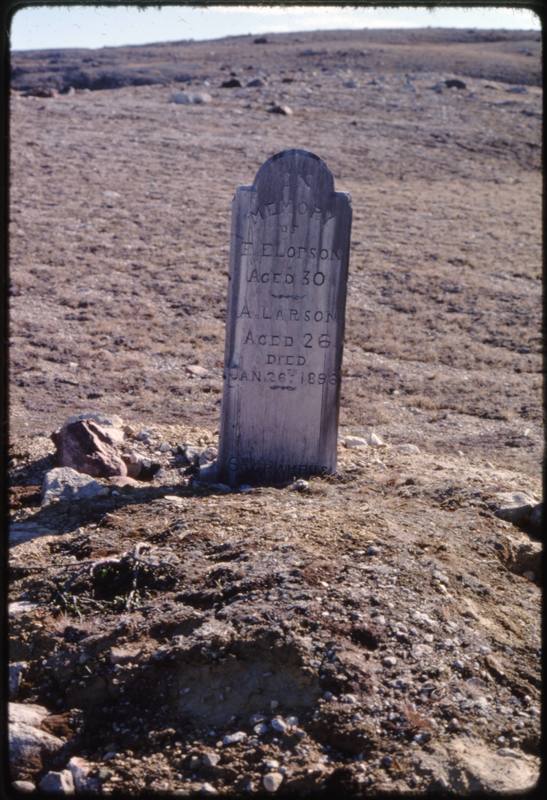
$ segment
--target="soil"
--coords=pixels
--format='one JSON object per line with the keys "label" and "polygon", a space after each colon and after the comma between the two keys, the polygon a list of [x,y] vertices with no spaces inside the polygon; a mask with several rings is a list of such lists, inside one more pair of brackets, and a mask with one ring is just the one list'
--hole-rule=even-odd
{"label": "soil", "polygon": [[[14,531],[33,530],[10,548],[9,601],[26,603],[9,613],[10,662],[24,662],[16,700],[44,705],[64,731],[65,749],[16,775],[36,782],[78,754],[90,763],[104,793],[249,796],[263,792],[266,772],[282,776],[278,796],[339,792],[349,797],[375,793],[520,789],[538,772],[539,736],[541,571],[519,570],[514,550],[534,542],[529,533],[493,513],[497,493],[523,491],[541,500],[542,420],[541,333],[541,46],[538,33],[427,30],[272,34],[263,45],[248,37],[87,51],[14,53],[11,114],[10,303],[10,493]],[[336,188],[352,195],[353,215],[337,474],[294,484],[230,491],[198,483],[185,454],[186,443],[200,450],[216,447],[220,414],[231,198],[272,154],[295,146],[322,156],[335,176]],[[162,466],[147,483],[119,487],[94,500],[40,506],[42,477],[54,464],[52,434],[70,416],[90,409],[124,417],[126,446]],[[211,102],[189,106],[168,102],[174,90],[210,93]],[[375,431],[379,445],[347,449],[343,440]],[[119,77],[110,89],[96,77],[106,67]],[[94,69],[83,88],[65,77]],[[291,116],[267,113],[272,103],[291,107]],[[230,76],[239,78],[242,88],[220,88]],[[450,79],[462,81],[466,88],[447,88]],[[265,85],[245,87],[257,76]]]}

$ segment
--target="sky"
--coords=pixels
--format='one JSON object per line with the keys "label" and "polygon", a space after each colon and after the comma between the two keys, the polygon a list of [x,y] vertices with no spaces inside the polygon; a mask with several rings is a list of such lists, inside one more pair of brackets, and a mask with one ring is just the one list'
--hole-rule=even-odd
{"label": "sky", "polygon": [[85,6],[61,7],[24,8],[14,15],[10,32],[10,45],[14,50],[84,47],[94,48],[167,41],[212,39],[233,35],[329,29],[370,28],[441,27],[527,29],[541,30],[540,20],[533,12],[505,7],[491,8],[442,8],[430,12],[424,8],[366,8],[274,6],[270,7],[212,6],[202,9],[185,6],[139,9],[120,6],[114,8]]}

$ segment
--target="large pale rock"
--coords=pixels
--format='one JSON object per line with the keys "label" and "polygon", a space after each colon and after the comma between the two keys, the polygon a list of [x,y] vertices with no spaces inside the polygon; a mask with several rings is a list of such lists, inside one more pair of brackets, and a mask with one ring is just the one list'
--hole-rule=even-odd
{"label": "large pale rock", "polygon": [[68,502],[93,499],[108,494],[109,489],[97,481],[68,467],[62,467],[48,471],[44,478],[42,489],[42,506],[44,507],[55,501],[61,501]]}
{"label": "large pale rock", "polygon": [[59,772],[53,771],[48,772],[42,779],[40,782],[39,787],[43,792],[69,795],[74,794],[74,783],[72,775],[70,771],[65,769],[65,770]]}
{"label": "large pale rock", "polygon": [[100,780],[96,777],[92,777],[91,773],[93,769],[93,765],[81,757],[73,756],[69,761],[67,766],[71,773],[76,791],[79,792],[98,792],[100,785]]}
{"label": "large pale rock", "polygon": [[113,426],[103,427],[90,418],[66,423],[58,432],[53,433],[51,437],[57,449],[57,462],[60,467],[69,467],[79,472],[96,477],[110,477],[116,475],[127,476],[127,467],[116,446],[120,443],[120,434],[112,434],[112,430],[122,430]]}
{"label": "large pale rock", "polygon": [[539,777],[539,763],[537,758],[518,751],[495,751],[479,740],[465,737],[458,737],[445,746],[435,745],[431,753],[421,753],[415,761],[419,771],[429,776],[429,790],[447,790],[457,796],[469,795],[474,793],[489,794],[512,794],[529,790],[535,786]]}
{"label": "large pale rock", "polygon": [[537,500],[530,494],[525,492],[505,492],[496,494],[493,500],[493,504],[494,513],[500,518],[515,524],[521,524],[527,521],[530,515],[537,504]]}
{"label": "large pale rock", "polygon": [[39,705],[10,703],[9,710],[8,736],[9,740],[9,761],[13,778],[23,780],[30,777],[42,768],[42,759],[45,754],[49,755],[59,750],[64,744],[63,740],[41,729],[40,725],[48,715],[47,710]]}

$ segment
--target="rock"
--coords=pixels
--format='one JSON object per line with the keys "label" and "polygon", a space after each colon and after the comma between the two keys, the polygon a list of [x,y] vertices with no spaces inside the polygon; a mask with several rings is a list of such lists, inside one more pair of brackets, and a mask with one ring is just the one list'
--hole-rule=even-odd
{"label": "rock", "polygon": [[201,785],[200,791],[204,795],[211,796],[219,794],[217,790],[210,782],[206,782]]}
{"label": "rock", "polygon": [[396,446],[397,451],[402,453],[411,455],[414,454],[420,454],[420,449],[417,445],[410,443],[404,443]]}
{"label": "rock", "polygon": [[[9,542],[11,547],[31,540],[43,536],[55,535],[55,531],[45,527],[39,523],[26,521],[20,522],[11,522],[9,525]],[[11,613],[22,613],[26,606],[30,606],[34,604],[23,603],[14,603],[10,604]]]}
{"label": "rock", "polygon": [[198,460],[199,465],[203,466],[212,462],[217,458],[218,453],[216,448],[211,446],[205,449],[199,453]]}
{"label": "rock", "polygon": [[541,576],[542,572],[542,543],[530,540],[522,542],[515,546],[510,546],[510,553],[507,565],[511,572],[525,576],[527,573],[531,572],[537,577]]}
{"label": "rock", "polygon": [[18,615],[26,613],[31,613],[40,606],[36,603],[32,603],[27,601],[17,601],[8,604],[8,615],[18,616]]}
{"label": "rock", "polygon": [[256,78],[251,80],[247,83],[247,87],[250,88],[258,88],[266,86],[265,81],[259,78]]}
{"label": "rock", "polygon": [[448,79],[444,81],[446,88],[455,88],[461,90],[467,88],[465,83],[458,79]]}
{"label": "rock", "polygon": [[516,86],[512,87],[506,88],[506,92],[516,94],[523,94],[528,92],[528,91],[527,87],[523,86]]}
{"label": "rock", "polygon": [[268,39],[265,37],[258,37],[253,40],[254,45],[255,44],[266,44],[268,43]]}
{"label": "rock", "polygon": [[282,717],[276,716],[271,720],[270,724],[273,729],[277,732],[281,733],[285,733],[289,727],[285,721]]}
{"label": "rock", "polygon": [[263,722],[261,722],[253,726],[253,728],[254,732],[259,736],[265,735],[267,733],[269,729],[267,724]]}
{"label": "rock", "polygon": [[294,491],[303,492],[307,492],[309,489],[309,482],[301,478],[295,481],[290,485],[290,489]]}
{"label": "rock", "polygon": [[359,448],[363,448],[368,447],[368,441],[364,438],[353,436],[349,436],[344,439],[344,446],[349,449]]}
{"label": "rock", "polygon": [[32,704],[9,703],[9,723],[8,727],[9,741],[9,756],[13,777],[24,780],[42,769],[42,758],[45,754],[51,755],[58,751],[64,744],[63,740],[41,729],[41,725],[48,715],[48,710],[41,706]]}
{"label": "rock", "polygon": [[39,784],[39,788],[44,792],[49,793],[72,794],[74,793],[74,784],[71,772],[68,770],[64,770],[59,772],[50,771],[43,777]]}
{"label": "rock", "polygon": [[247,734],[243,731],[239,731],[232,734],[228,734],[223,737],[223,745],[228,746],[239,743],[243,742],[247,738]]}
{"label": "rock", "polygon": [[382,446],[384,443],[380,436],[374,432],[369,432],[366,437],[366,440],[369,445],[373,447]]}
{"label": "rock", "polygon": [[378,555],[380,554],[380,550],[377,546],[373,545],[371,545],[367,548],[366,552],[368,556],[373,556]]}
{"label": "rock", "polygon": [[37,789],[35,785],[32,781],[24,780],[17,780],[12,783],[12,787],[17,791],[23,793],[28,793],[33,792]]}
{"label": "rock", "polygon": [[205,92],[194,93],[188,92],[175,92],[170,95],[169,102],[172,103],[185,105],[190,104],[207,104],[212,102],[212,98],[211,95]]}
{"label": "rock", "polygon": [[220,754],[214,751],[207,751],[202,757],[202,763],[207,767],[216,767],[220,760]]}
{"label": "rock", "polygon": [[242,85],[239,79],[235,78],[231,78],[227,80],[226,80],[221,83],[221,88],[240,88]]}
{"label": "rock", "polygon": [[189,365],[185,367],[189,373],[196,377],[204,377],[208,375],[209,371],[205,368],[199,365]]}
{"label": "rock", "polygon": [[280,787],[283,781],[283,775],[278,772],[270,772],[263,777],[263,785],[267,792],[273,793],[277,791]]}
{"label": "rock", "polygon": [[182,497],[175,495],[164,495],[163,499],[168,502],[178,507],[182,507],[186,504]]}
{"label": "rock", "polygon": [[480,740],[467,737],[459,736],[446,743],[432,743],[427,752],[421,752],[416,756],[415,766],[422,775],[426,775],[425,791],[437,790],[442,786],[452,794],[459,796],[470,793],[491,794],[513,794],[533,789],[539,777],[539,760],[535,757],[519,752],[512,755],[501,755]]}
{"label": "rock", "polygon": [[142,483],[135,479],[128,476],[123,477],[121,476],[116,476],[109,479],[109,484],[119,488],[134,487],[142,487]]}
{"label": "rock", "polygon": [[534,496],[525,492],[507,492],[495,494],[490,506],[496,515],[500,518],[524,528],[535,535],[540,535],[542,531],[543,503],[538,503]]}
{"label": "rock", "polygon": [[108,495],[109,489],[99,482],[69,467],[63,467],[50,470],[45,475],[42,487],[42,508],[56,501],[69,502],[92,499],[103,496]]}
{"label": "rock", "polygon": [[382,665],[389,668],[394,667],[397,663],[397,659],[393,656],[387,656],[382,659]]}
{"label": "rock", "polygon": [[15,699],[19,691],[21,680],[23,673],[28,666],[27,662],[14,662],[9,664],[9,695],[10,699]]}
{"label": "rock", "polygon": [[[68,417],[64,425],[85,420],[95,422],[105,430],[113,441],[120,443],[124,441],[125,428],[124,423],[121,417],[117,415],[110,415],[90,411]],[[117,192],[106,191],[102,194],[109,198],[119,198],[121,195]]]}
{"label": "rock", "polygon": [[100,787],[100,783],[99,779],[95,777],[91,777],[91,773],[93,766],[82,757],[73,756],[69,761],[67,766],[72,776],[74,785],[76,792],[98,792]]}
{"label": "rock", "polygon": [[103,428],[96,422],[90,419],[67,422],[58,432],[53,433],[51,437],[57,449],[57,462],[60,467],[68,467],[80,472],[96,477],[110,477],[116,475],[127,475],[127,467],[118,451],[117,446],[120,440],[110,434],[116,428]]}
{"label": "rock", "polygon": [[10,724],[21,723],[33,726],[39,727],[44,719],[48,716],[49,712],[46,708],[37,704],[9,703],[9,718]]}
{"label": "rock", "polygon": [[357,82],[353,79],[348,79],[343,84],[345,88],[349,88],[354,89],[352,88],[357,88],[358,86]]}
{"label": "rock", "polygon": [[292,109],[287,105],[274,104],[269,108],[267,109],[268,113],[272,113],[289,116],[293,115]]}

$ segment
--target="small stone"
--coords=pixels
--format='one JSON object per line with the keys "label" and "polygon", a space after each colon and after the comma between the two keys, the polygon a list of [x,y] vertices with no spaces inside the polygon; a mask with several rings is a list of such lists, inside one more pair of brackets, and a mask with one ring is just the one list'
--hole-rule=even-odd
{"label": "small stone", "polygon": [[299,721],[298,717],[294,716],[290,716],[286,718],[286,720],[287,724],[292,727],[297,726],[298,726],[299,722]]}
{"label": "small stone", "polygon": [[198,93],[184,92],[177,92],[170,95],[169,100],[170,103],[181,104],[185,105],[190,104],[207,104],[212,102],[212,98],[210,94],[203,92]]}
{"label": "small stone", "polygon": [[280,733],[284,733],[288,730],[288,726],[282,717],[277,716],[272,719],[270,724],[272,728],[276,731]]}
{"label": "small stone", "polygon": [[247,738],[247,734],[243,731],[239,731],[232,734],[228,734],[224,736],[222,741],[224,746],[228,746],[239,743],[243,742]]}
{"label": "small stone", "polygon": [[176,506],[181,507],[185,505],[184,499],[182,497],[175,495],[164,495],[163,499]]}
{"label": "small stone", "polygon": [[464,668],[464,662],[459,659],[455,659],[452,663],[453,670],[454,669],[458,671],[462,671]]}
{"label": "small stone", "polygon": [[17,780],[12,783],[12,787],[17,791],[23,793],[28,793],[33,792],[37,789],[34,783],[28,780]]}
{"label": "small stone", "polygon": [[295,481],[291,484],[290,489],[294,491],[305,492],[309,490],[309,482],[301,478]]}
{"label": "small stone", "polygon": [[263,764],[265,769],[271,770],[275,770],[279,768],[280,766],[279,762],[277,759],[271,758],[270,759],[266,759]]}
{"label": "small stone", "polygon": [[455,88],[461,90],[466,88],[466,83],[458,79],[448,79],[444,81],[446,88]]}
{"label": "small stone", "polygon": [[50,771],[43,777],[39,784],[39,788],[46,793],[74,794],[75,788],[71,772],[68,770],[64,770],[60,772]]}
{"label": "small stone", "polygon": [[293,111],[290,107],[286,105],[281,105],[275,104],[267,109],[268,113],[272,113],[289,116],[293,115]]}
{"label": "small stone", "polygon": [[212,796],[218,794],[218,790],[209,782],[204,782],[201,786],[200,790],[203,795]]}
{"label": "small stone", "polygon": [[252,88],[259,88],[265,86],[265,82],[261,79],[260,78],[256,78],[251,80],[247,83],[247,87]]}
{"label": "small stone", "polygon": [[366,437],[367,442],[370,446],[375,447],[382,446],[384,443],[380,436],[374,432],[370,432]]}
{"label": "small stone", "polygon": [[268,732],[269,728],[267,724],[263,722],[260,722],[253,727],[254,732],[259,736],[262,736]]}
{"label": "small stone", "polygon": [[60,467],[48,471],[45,476],[42,487],[42,508],[54,502],[71,502],[83,500],[89,500],[108,495],[110,489],[91,477],[68,467]]}
{"label": "small stone", "polygon": [[447,726],[447,730],[452,732],[460,730],[461,726],[461,725],[458,719],[454,717],[449,721]]}
{"label": "small stone", "polygon": [[349,436],[344,439],[344,446],[349,449],[364,448],[368,447],[368,443],[366,439],[359,437],[353,436]]}
{"label": "small stone", "polygon": [[273,793],[277,791],[280,787],[283,781],[283,775],[277,772],[273,772],[266,774],[263,778],[263,785],[266,791]]}
{"label": "small stone", "polygon": [[31,613],[37,608],[39,604],[26,601],[16,601],[8,604],[8,615],[12,616],[16,616],[21,615],[27,613]]}
{"label": "small stone", "polygon": [[327,700],[325,701],[329,701],[333,700],[334,696],[332,692],[328,691],[325,691],[323,694],[323,699]]}
{"label": "small stone", "polygon": [[15,699],[19,691],[22,677],[24,671],[28,666],[27,662],[13,662],[9,664],[9,696],[11,700]]}
{"label": "small stone", "polygon": [[265,715],[260,713],[255,713],[250,716],[249,721],[251,725],[258,724],[256,723],[262,722],[266,719]]}
{"label": "small stone", "polygon": [[90,774],[93,768],[91,764],[81,757],[75,756],[69,760],[67,767],[71,772],[76,792],[88,792],[98,791],[100,787],[100,781],[95,777],[91,777]]}
{"label": "small stone", "polygon": [[397,659],[393,656],[388,656],[384,658],[383,657],[382,663],[384,666],[390,668],[390,667],[394,667],[397,663]]}
{"label": "small stone", "polygon": [[214,751],[208,751],[202,755],[202,760],[201,758],[203,764],[208,767],[216,767],[220,760],[220,754]]}
{"label": "small stone", "polygon": [[343,82],[345,83],[343,84],[345,88],[357,88],[358,84],[357,83],[354,79],[349,79]]}
{"label": "small stone", "polygon": [[357,704],[358,700],[356,696],[352,694],[343,694],[340,696],[340,700],[342,703],[351,704]]}
{"label": "small stone", "polygon": [[191,374],[196,377],[204,377],[208,375],[209,371],[205,368],[199,365],[187,365],[186,370]]}
{"label": "small stone", "polygon": [[234,77],[226,80],[221,83],[221,88],[240,88],[242,85],[239,79],[238,79]]}
{"label": "small stone", "polygon": [[375,556],[380,554],[380,550],[377,546],[373,545],[371,545],[367,548],[366,552],[368,556]]}
{"label": "small stone", "polygon": [[408,455],[418,454],[421,452],[419,447],[417,445],[410,443],[404,443],[396,446],[396,450],[404,454],[410,454]]}
{"label": "small stone", "polygon": [[384,767],[388,767],[392,766],[393,761],[392,757],[388,755],[384,755],[381,760],[381,765]]}

